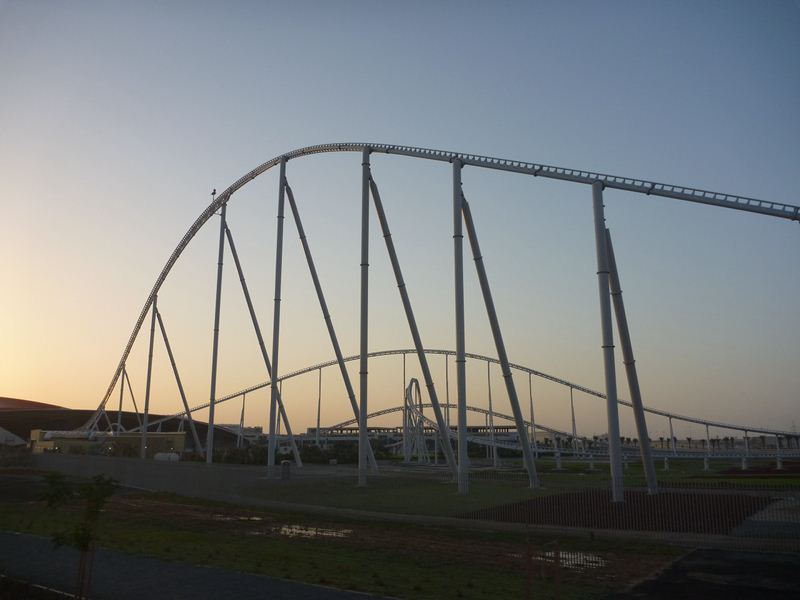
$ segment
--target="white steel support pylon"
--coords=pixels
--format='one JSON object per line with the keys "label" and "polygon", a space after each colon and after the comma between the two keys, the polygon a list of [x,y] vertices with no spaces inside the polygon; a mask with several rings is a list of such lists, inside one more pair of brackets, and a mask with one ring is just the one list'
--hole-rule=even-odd
{"label": "white steel support pylon", "polygon": [[176,363],[163,321],[160,311],[154,309],[158,323],[173,372],[185,412],[186,417],[188,420],[196,453],[202,457],[204,456],[204,451],[199,438],[191,413]]}
{"label": "white steel support pylon", "polygon": [[131,397],[132,402],[137,419],[138,427],[141,428],[142,424],[141,414],[140,414],[131,383],[126,369],[124,369],[123,372],[124,377],[127,384],[128,390]]}
{"label": "white steel support pylon", "polygon": [[[264,340],[247,284],[231,230],[226,224],[225,232],[228,244],[240,281],[240,285],[242,290],[260,350],[267,374],[271,382],[273,373],[271,363],[266,349]],[[284,409],[281,395],[279,387],[277,398],[278,406],[280,417],[284,422],[296,465],[302,468],[302,462],[291,427]]]}
{"label": "white steel support pylon", "polygon": [[218,255],[218,262],[216,288],[212,356],[210,392],[209,413],[206,446],[206,463],[211,464],[213,460],[214,422],[215,413],[219,334],[223,266],[225,239],[226,215],[227,202],[221,206],[220,215],[220,225]]}
{"label": "white steel support pylon", "polygon": [[140,455],[140,459],[145,459],[146,455],[149,412],[149,405],[151,389],[153,355],[157,306],[157,295],[153,300],[151,309],[152,313],[150,331],[145,393],[145,399],[143,421],[141,432]]}
{"label": "white steel support pylon", "polygon": [[[345,365],[342,352],[320,281],[295,199],[291,188],[287,181],[286,186],[286,194],[306,260],[331,343],[354,415],[358,419],[359,409],[350,377]],[[378,474],[378,466],[372,448],[368,444],[367,449],[367,456],[370,468],[374,473]],[[320,374],[317,420],[317,426],[319,430],[319,414],[321,399],[321,371]]]}
{"label": "white steel support pylon", "polygon": [[359,408],[358,455],[358,486],[363,487],[367,485],[368,447],[369,443],[367,425],[368,403],[368,301],[369,263],[369,201],[370,151],[368,147],[362,151],[362,196],[361,219],[361,251],[360,274],[360,354],[359,369],[360,387],[359,394],[360,404]]}
{"label": "white steel support pylon", "polygon": [[658,482],[651,449],[650,441],[632,345],[619,276],[610,231],[606,227],[607,248],[610,273],[610,291],[619,335],[623,358],[634,415],[641,457],[649,494],[658,494]]}
{"label": "white steel support pylon", "polygon": [[611,480],[611,493],[613,502],[624,502],[624,496],[621,448],[614,355],[609,276],[609,271],[603,200],[603,183],[596,182],[592,185],[598,285],[601,322],[602,348],[605,378],[609,457]]}
{"label": "white steel support pylon", "polygon": [[539,488],[540,483],[534,459],[528,439],[526,427],[519,402],[494,303],[469,204],[464,197],[462,192],[461,197],[462,213],[472,251],[484,302],[501,368],[502,374],[515,422],[519,442],[522,449],[523,459],[528,474],[530,488]]}
{"label": "white steel support pylon", "polygon": [[460,159],[456,158],[453,162],[453,222],[455,297],[456,369],[458,433],[458,458],[457,481],[459,494],[467,494],[469,490],[469,470],[467,426],[466,380],[464,293],[463,272],[463,239],[461,174],[462,164]]}
{"label": "white steel support pylon", "polygon": [[375,207],[401,299],[429,398],[433,408],[438,430],[437,434],[441,441],[446,461],[453,474],[457,476],[457,467],[450,443],[450,430],[440,406],[432,375],[421,338],[399,262],[383,205],[375,180],[370,176],[370,187]]}
{"label": "white steel support pylon", "polygon": [[120,394],[119,397],[119,405],[117,419],[117,425],[116,430],[114,435],[116,436],[120,433],[122,425],[122,411],[124,395],[124,385],[125,387],[124,374],[125,367],[123,364],[123,372],[118,379],[119,381]]}
{"label": "white steel support pylon", "polygon": [[281,286],[282,282],[282,264],[284,209],[286,161],[284,157],[280,162],[276,247],[273,323],[271,379],[270,394],[269,423],[268,454],[267,474],[270,478],[275,474],[276,436],[276,416],[279,394],[277,383],[279,379],[279,358]]}

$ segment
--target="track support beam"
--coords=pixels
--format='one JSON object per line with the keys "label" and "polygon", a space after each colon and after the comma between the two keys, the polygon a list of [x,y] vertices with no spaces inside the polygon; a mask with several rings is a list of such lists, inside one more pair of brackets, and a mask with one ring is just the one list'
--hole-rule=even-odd
{"label": "track support beam", "polygon": [[442,442],[442,446],[446,461],[453,474],[457,476],[457,466],[450,442],[450,430],[440,406],[431,371],[419,331],[392,237],[379,191],[374,180],[370,175],[370,187],[377,214],[397,285],[425,384],[437,423],[438,435]]}
{"label": "track support beam", "polygon": [[457,478],[459,494],[467,494],[469,490],[469,467],[467,429],[465,329],[463,267],[463,235],[462,210],[462,186],[461,179],[462,161],[457,158],[452,161],[453,167],[453,219],[455,302],[456,364],[457,410],[458,428],[457,432],[458,440],[458,463]]}
{"label": "track support beam", "polygon": [[494,303],[469,204],[462,194],[461,198],[463,215],[483,297],[494,341],[501,366],[501,370],[515,421],[518,439],[523,452],[524,463],[528,473],[530,487],[535,488],[540,486],[539,478],[537,473],[534,459],[528,439],[527,429],[521,409]]}
{"label": "track support beam", "polygon": [[624,502],[624,496],[621,447],[617,395],[617,389],[614,358],[614,350],[609,280],[609,269],[603,199],[603,183],[595,182],[592,186],[595,235],[602,343],[605,379],[608,437],[612,500],[614,502]]}
{"label": "track support beam", "polygon": [[119,405],[117,419],[117,429],[114,436],[118,435],[121,430],[122,414],[125,381],[124,380],[124,373],[125,367],[123,364],[123,373],[120,373],[119,380],[120,391],[119,400]]}
{"label": "track support beam", "polygon": [[363,487],[367,485],[367,447],[369,443],[367,425],[368,403],[368,297],[369,269],[369,202],[370,152],[369,148],[364,148],[362,154],[362,196],[361,229],[360,293],[360,349],[359,372],[360,389],[358,461],[358,486]]}
{"label": "track support beam", "polygon": [[606,227],[607,248],[610,273],[610,290],[620,341],[637,432],[641,457],[649,494],[658,494],[658,484],[655,466],[653,460],[649,436],[630,334],[624,303],[618,270],[610,231]]}
{"label": "track support beam", "polygon": [[195,452],[203,457],[204,451],[198,435],[196,429],[177,367],[160,311],[156,310],[155,313],[168,356],[185,411],[186,416],[188,420],[195,448]]}
{"label": "track support beam", "polygon": [[282,157],[280,165],[278,203],[275,270],[272,351],[272,361],[270,393],[269,422],[268,455],[267,473],[270,478],[275,474],[276,436],[276,416],[279,394],[278,388],[279,364],[280,314],[281,290],[284,211],[286,176],[286,159]]}
{"label": "track support beam", "polygon": [[[316,268],[292,189],[287,182],[286,187],[286,193],[309,270],[331,343],[354,415],[358,420],[359,409],[350,377],[346,367],[341,349]],[[376,474],[379,470],[371,446],[367,445],[367,450],[369,466]],[[321,371],[320,374],[320,386],[318,406],[318,421],[317,425],[319,430],[319,402],[321,402]]]}
{"label": "track support beam", "polygon": [[211,465],[213,459],[214,421],[215,413],[218,355],[219,333],[223,266],[225,241],[226,213],[227,202],[221,205],[220,214],[220,225],[218,255],[218,262],[216,288],[212,356],[209,413],[206,447],[206,463]]}
{"label": "track support beam", "polygon": [[145,460],[146,456],[147,440],[149,413],[149,405],[151,389],[152,370],[155,327],[157,311],[157,295],[153,300],[151,309],[152,313],[150,330],[148,358],[145,392],[145,399],[140,448],[140,458]]}
{"label": "track support beam", "polygon": [[[245,300],[248,309],[267,373],[272,382],[272,367],[252,301],[232,234],[230,228],[226,226],[226,235],[228,243],[240,281],[241,286]],[[288,419],[283,408],[282,398],[279,389],[278,394],[278,404],[281,417],[284,421],[296,464],[298,467],[302,467],[302,463],[299,453]]]}

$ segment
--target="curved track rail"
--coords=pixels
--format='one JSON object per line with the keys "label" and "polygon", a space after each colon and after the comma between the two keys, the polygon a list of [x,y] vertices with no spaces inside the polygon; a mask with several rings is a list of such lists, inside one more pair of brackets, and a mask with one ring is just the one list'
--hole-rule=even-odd
{"label": "curved track rail", "polygon": [[[705,420],[644,406],[644,411],[651,414],[673,419],[676,421],[724,429],[784,437],[796,437],[797,433],[789,431],[746,426],[718,421]],[[550,374],[517,364],[509,363],[512,369],[553,382],[600,399],[606,399],[606,394]],[[289,372],[276,379],[277,383],[326,368],[335,366],[339,363],[334,359]],[[271,381],[267,380],[215,399],[216,404],[238,398],[243,395],[271,386]],[[370,352],[369,358],[403,355],[415,355],[417,350],[409,348]],[[498,359],[480,354],[466,353],[467,358],[479,361],[500,364]],[[537,423],[535,427],[552,433],[572,437],[571,433]],[[455,356],[455,352],[450,350],[425,348],[425,354]],[[181,417],[188,411],[182,411],[152,422],[149,425],[155,425],[164,420]],[[356,419],[351,419],[323,429],[327,430],[356,423]],[[206,402],[191,407],[189,412],[195,412],[209,407],[210,403]],[[493,411],[495,417],[513,421],[513,416]],[[368,415],[372,417],[390,413],[397,408],[391,408]],[[344,356],[344,362],[352,362],[360,359],[359,355]],[[630,402],[619,399],[618,403],[623,406],[632,407]],[[488,414],[489,410],[472,407],[477,412]],[[529,427],[533,424],[525,421]]]}

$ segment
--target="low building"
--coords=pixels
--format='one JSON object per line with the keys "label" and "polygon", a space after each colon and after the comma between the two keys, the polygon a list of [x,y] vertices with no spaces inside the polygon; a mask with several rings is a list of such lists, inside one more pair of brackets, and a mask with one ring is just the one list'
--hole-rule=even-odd
{"label": "low building", "polygon": [[[54,452],[68,454],[97,454],[121,456],[139,456],[141,445],[141,433],[111,433],[95,431],[53,431],[38,429],[32,429],[30,435],[30,448],[33,453]],[[171,453],[181,454],[185,451],[186,432],[149,432],[147,436],[146,456],[152,459],[156,454]]]}

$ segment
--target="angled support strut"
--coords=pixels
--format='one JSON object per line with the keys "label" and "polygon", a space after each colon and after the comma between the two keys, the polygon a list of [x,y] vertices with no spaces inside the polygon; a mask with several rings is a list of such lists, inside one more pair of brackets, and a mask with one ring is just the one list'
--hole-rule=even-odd
{"label": "angled support strut", "polygon": [[161,333],[174,375],[189,424],[196,453],[203,457],[204,451],[200,442],[187,400],[185,393],[175,360],[162,318],[160,311],[156,310],[156,316]]}
{"label": "angled support strut", "polygon": [[610,291],[614,309],[629,389],[635,420],[642,462],[646,477],[649,495],[658,493],[658,482],[652,455],[649,436],[635,362],[619,276],[610,231],[606,228],[608,260],[610,271]]}
{"label": "angled support strut", "polygon": [[146,380],[143,422],[141,433],[140,458],[145,460],[146,456],[147,440],[149,413],[149,405],[151,389],[154,337],[157,309],[157,297],[154,297],[152,305],[152,312],[149,342],[149,346],[147,370]]}
{"label": "angled support strut", "polygon": [[383,235],[407,320],[425,383],[434,412],[438,428],[438,434],[447,463],[452,472],[456,475],[457,466],[450,442],[450,431],[440,406],[426,354],[421,338],[399,262],[380,195],[374,179],[370,176],[369,182],[373,200],[382,230]]}
{"label": "angled support strut", "polygon": [[614,355],[613,333],[611,315],[609,277],[609,268],[606,237],[603,198],[603,183],[597,182],[592,185],[599,299],[601,322],[602,351],[604,364],[610,470],[613,502],[624,502],[621,448]]}
{"label": "angled support strut", "polygon": [[[291,187],[286,183],[286,193],[306,259],[308,267],[328,332],[333,349],[351,406],[355,417],[359,419],[359,410],[351,380],[345,364],[344,359],[338,339],[314,262],[298,209]],[[369,445],[367,451],[370,468],[376,473],[379,471],[372,449]],[[317,438],[317,446],[319,443],[319,404],[318,407]],[[320,375],[320,383],[319,398],[321,398],[321,372]]]}
{"label": "angled support strut", "polygon": [[530,487],[535,488],[540,486],[539,480],[531,447],[528,441],[527,429],[520,406],[494,303],[469,204],[464,197],[462,192],[462,212],[468,235],[483,297],[501,367],[502,374],[513,413],[517,434],[523,453],[523,458],[529,477]]}
{"label": "angled support strut", "polygon": [[[233,238],[230,228],[226,225],[226,236],[231,253],[240,281],[241,286],[245,300],[248,309],[267,373],[271,381],[273,381],[272,368],[256,314]],[[285,426],[297,467],[302,467],[302,463],[289,421],[284,408],[280,392],[278,391],[277,399],[279,412]]]}

